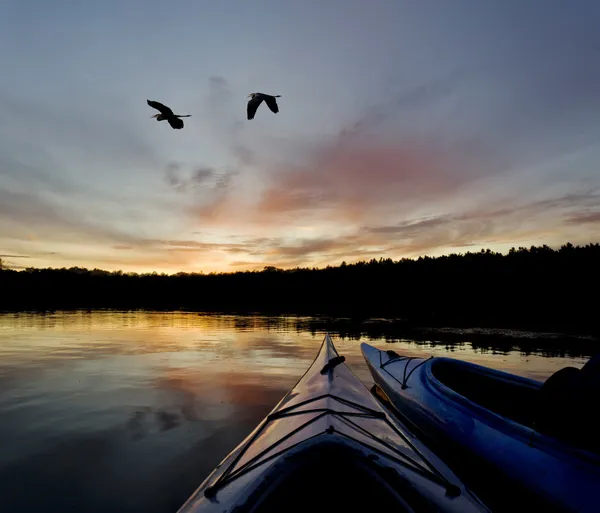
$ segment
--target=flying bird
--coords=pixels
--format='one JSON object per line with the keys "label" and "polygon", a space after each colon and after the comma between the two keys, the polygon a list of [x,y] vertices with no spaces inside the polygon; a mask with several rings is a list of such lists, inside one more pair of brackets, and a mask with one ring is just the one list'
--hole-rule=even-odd
{"label": "flying bird", "polygon": [[262,102],[264,100],[269,108],[273,113],[278,113],[279,110],[276,98],[281,97],[281,95],[270,95],[262,93],[252,93],[248,95],[249,100],[247,106],[247,116],[248,120],[254,119],[255,114],[259,106]]}
{"label": "flying bird", "polygon": [[172,110],[168,107],[156,101],[146,100],[149,106],[159,110],[160,114],[156,114],[151,117],[155,118],[159,121],[167,120],[170,125],[173,129],[182,129],[184,125],[183,121],[179,118],[186,117],[191,117],[191,115],[178,115],[174,114]]}

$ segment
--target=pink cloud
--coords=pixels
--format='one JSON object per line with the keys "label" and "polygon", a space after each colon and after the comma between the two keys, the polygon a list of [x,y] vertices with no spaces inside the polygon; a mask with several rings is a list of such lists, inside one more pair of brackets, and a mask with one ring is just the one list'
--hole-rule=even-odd
{"label": "pink cloud", "polygon": [[571,224],[594,224],[598,223],[600,226],[600,211],[594,211],[592,212],[583,212],[575,214],[569,217],[566,221],[566,223]]}
{"label": "pink cloud", "polygon": [[241,191],[227,190],[207,204],[194,207],[193,212],[204,223],[235,227],[250,224],[282,227],[309,219],[361,223],[392,207],[397,211],[408,212],[420,203],[450,196],[458,191],[462,185],[475,178],[458,150],[450,150],[432,142],[411,140],[385,141],[354,140],[349,135],[347,140],[337,140],[329,147],[316,149],[305,165],[284,165],[267,169],[261,177],[263,187],[257,197],[248,199]]}

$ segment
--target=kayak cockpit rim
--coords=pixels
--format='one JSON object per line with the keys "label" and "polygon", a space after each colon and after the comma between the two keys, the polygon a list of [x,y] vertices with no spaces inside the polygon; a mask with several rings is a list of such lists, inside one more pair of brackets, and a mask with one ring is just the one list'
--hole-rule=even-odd
{"label": "kayak cockpit rim", "polygon": [[[433,513],[429,500],[415,489],[413,481],[404,474],[390,471],[394,467],[379,464],[377,454],[365,455],[364,449],[354,444],[334,436],[310,439],[301,448],[293,449],[288,456],[277,461],[234,509],[235,513],[273,513],[284,509],[294,513],[315,510],[319,512],[341,510],[351,512],[358,502],[364,504],[357,511],[370,511],[372,506],[377,503],[377,510],[383,511],[390,510],[399,513],[415,513],[419,511]],[[301,489],[305,491],[318,503],[306,508],[306,497],[294,497]],[[325,481],[330,488],[329,493],[319,495],[319,489]],[[360,497],[354,497],[346,491],[361,489]],[[282,507],[293,496],[293,503]],[[325,510],[323,502],[329,503],[330,507]],[[335,463],[333,469],[330,463]],[[455,497],[448,497],[451,501]]]}

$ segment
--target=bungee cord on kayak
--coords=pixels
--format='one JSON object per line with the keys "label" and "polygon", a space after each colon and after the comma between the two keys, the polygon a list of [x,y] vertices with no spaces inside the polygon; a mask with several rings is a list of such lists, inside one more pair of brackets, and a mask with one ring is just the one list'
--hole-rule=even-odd
{"label": "bungee cord on kayak", "polygon": [[[403,368],[403,377],[401,382],[395,375],[391,374],[389,375],[400,384],[402,389],[405,389],[407,386],[407,382],[410,377],[416,369],[434,357],[432,356],[422,361],[415,366],[407,373],[408,366],[409,362],[416,359],[416,357],[401,356],[391,350],[386,351],[386,353],[391,358],[388,360],[384,364],[380,357],[380,368],[383,369],[389,364],[398,362],[402,361],[406,362]],[[380,356],[384,353],[382,352]]]}
{"label": "bungee cord on kayak", "polygon": [[[394,460],[398,463],[409,468],[446,488],[448,496],[460,495],[460,489],[447,480],[432,467],[427,469],[415,459],[410,457],[395,449],[392,445],[373,435],[349,419],[355,417],[388,420],[384,412],[372,410],[352,401],[351,402],[330,394],[323,396],[319,396],[272,414],[267,417],[253,437],[247,443],[236,458],[219,478],[204,491],[205,497],[214,497],[219,489],[223,487],[228,483],[259,465],[292,449],[295,445],[288,446],[278,452],[265,456],[288,439],[324,416],[329,414],[337,417],[354,430],[359,431],[390,450],[394,453],[394,456],[371,445],[366,446],[372,451]],[[291,431],[237,468],[235,466],[251,445],[253,440],[273,421],[295,415],[305,415],[309,413],[316,414],[295,430]],[[328,408],[300,409],[299,408],[326,398],[330,398],[339,401],[342,405],[349,406],[357,411],[351,412]],[[332,426],[314,436],[337,433],[351,440],[359,441],[351,435],[338,430]],[[411,443],[401,433],[397,432],[406,442]]]}

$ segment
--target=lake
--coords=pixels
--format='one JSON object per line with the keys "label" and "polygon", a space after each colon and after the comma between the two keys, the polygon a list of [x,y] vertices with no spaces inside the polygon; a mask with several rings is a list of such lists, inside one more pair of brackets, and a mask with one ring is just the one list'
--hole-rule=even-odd
{"label": "lake", "polygon": [[[0,512],[85,512],[174,513],[224,456],[245,437],[297,381],[315,357],[325,332],[312,327],[307,318],[216,315],[181,312],[97,312],[59,312],[48,314],[0,314]],[[406,339],[391,344],[384,339],[360,338],[364,342],[410,355],[447,355],[542,380],[565,365],[583,366],[588,357],[549,356],[545,353],[485,350],[467,340],[459,344],[416,343]],[[335,345],[353,371],[370,388],[372,381],[355,338],[341,338],[331,333]]]}

